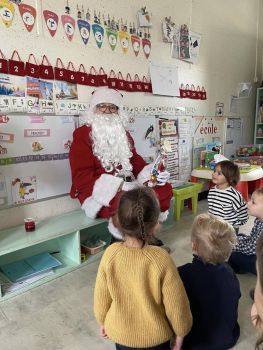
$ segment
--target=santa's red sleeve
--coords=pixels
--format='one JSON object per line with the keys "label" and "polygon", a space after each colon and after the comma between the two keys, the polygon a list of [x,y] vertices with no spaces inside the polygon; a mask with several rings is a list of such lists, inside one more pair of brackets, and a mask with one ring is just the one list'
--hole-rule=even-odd
{"label": "santa's red sleeve", "polygon": [[93,154],[91,137],[90,139],[91,128],[85,125],[73,131],[73,141],[70,149],[69,156],[72,179],[72,185],[70,194],[72,198],[78,198],[86,215],[92,218],[96,217],[102,207],[107,206],[117,193],[121,185],[123,180],[110,174],[106,174],[99,161]]}

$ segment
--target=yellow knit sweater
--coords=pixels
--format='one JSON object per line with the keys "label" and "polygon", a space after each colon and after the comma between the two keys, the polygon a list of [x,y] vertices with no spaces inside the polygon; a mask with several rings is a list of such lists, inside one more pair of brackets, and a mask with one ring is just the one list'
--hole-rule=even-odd
{"label": "yellow knit sweater", "polygon": [[167,341],[175,334],[183,337],[190,331],[192,324],[192,318],[188,298],[174,262],[166,251],[156,246],[146,246],[142,248],[129,248],[120,243],[116,243],[108,247],[101,260],[96,280],[94,300],[94,308],[95,316],[99,324],[104,326],[107,334],[112,341],[128,347],[150,347]]}

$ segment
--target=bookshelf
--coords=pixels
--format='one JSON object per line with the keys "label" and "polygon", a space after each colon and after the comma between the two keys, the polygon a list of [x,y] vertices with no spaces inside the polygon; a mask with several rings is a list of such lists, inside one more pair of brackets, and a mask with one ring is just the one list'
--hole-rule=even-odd
{"label": "bookshelf", "polygon": [[0,231],[0,266],[24,259],[44,252],[50,253],[60,261],[62,265],[54,269],[54,273],[25,286],[18,290],[5,294],[0,282],[0,302],[61,276],[101,257],[102,252],[88,258],[85,262],[81,262],[80,247],[81,243],[89,237],[95,236],[109,243],[111,238],[107,228],[108,222],[103,219],[89,219],[82,210],[77,210],[41,221],[36,226],[36,230],[32,232],[26,232],[23,225],[7,229]]}

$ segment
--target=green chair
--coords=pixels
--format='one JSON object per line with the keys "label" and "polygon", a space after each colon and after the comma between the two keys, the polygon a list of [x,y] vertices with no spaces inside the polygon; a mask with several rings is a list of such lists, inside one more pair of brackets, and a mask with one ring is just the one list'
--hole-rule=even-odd
{"label": "green chair", "polygon": [[191,210],[192,207],[192,211],[195,215],[197,211],[198,192],[202,189],[203,184],[197,183],[188,182],[183,185],[175,188],[173,188],[174,204],[174,214],[175,220],[179,220],[184,206],[184,200],[189,199],[188,206]]}

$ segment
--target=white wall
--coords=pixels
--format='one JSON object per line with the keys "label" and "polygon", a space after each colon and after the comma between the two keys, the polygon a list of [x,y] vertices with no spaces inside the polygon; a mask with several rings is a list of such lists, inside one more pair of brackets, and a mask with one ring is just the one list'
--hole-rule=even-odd
{"label": "white wall", "polygon": [[[208,97],[207,101],[182,100],[178,98],[160,97],[138,93],[126,93],[124,97],[127,105],[134,106],[150,105],[173,106],[189,106],[194,108],[196,115],[214,116],[216,101],[225,103],[225,115],[229,115],[229,97],[236,94],[237,83],[249,81],[253,83],[255,75],[260,81],[262,77],[262,39],[263,25],[259,24],[259,33],[258,52],[256,52],[257,42],[257,20],[263,12],[258,0],[167,0],[163,1],[155,0],[145,0],[143,3],[152,15],[152,50],[149,60],[155,63],[173,64],[179,67],[181,80],[198,85],[205,85]],[[22,58],[26,60],[29,53],[34,53],[39,60],[45,53],[54,66],[57,56],[67,63],[71,59],[77,67],[82,62],[88,67],[94,64],[96,68],[103,66],[107,72],[112,68],[116,71],[144,74],[148,72],[149,61],[145,59],[142,53],[136,58],[131,50],[127,55],[123,54],[119,45],[113,53],[105,40],[101,49],[97,48],[92,36],[86,47],[82,42],[77,27],[72,43],[64,36],[61,24],[56,35],[53,39],[47,31],[45,23],[38,16],[38,21],[31,34],[24,29],[20,15],[17,11],[12,28],[7,29],[0,22],[1,49],[9,58],[14,49],[18,50]],[[162,42],[161,21],[167,16],[171,16],[174,21],[179,24],[187,23],[192,30],[202,34],[202,38],[199,62],[196,66],[170,58],[170,45]],[[79,207],[78,202],[67,197],[60,198],[0,211],[0,228],[12,226],[22,223],[24,217],[32,216],[40,220],[45,217],[72,210]],[[94,10],[118,18],[127,19],[128,23],[136,22],[136,12],[142,6],[142,2],[137,0],[130,1],[118,0],[91,0],[87,2],[92,15]],[[254,110],[256,84],[254,84],[252,98],[239,102],[238,115],[244,118],[244,134],[243,143],[249,143],[253,142]],[[65,1],[61,0],[27,0],[28,4],[35,6],[40,13],[46,9],[52,10],[61,16],[64,12]],[[70,0],[71,15],[76,18],[76,6],[82,2]],[[81,90],[81,97],[88,100],[91,89]],[[258,61],[255,74],[256,54]],[[85,12],[88,7],[84,4]]]}

